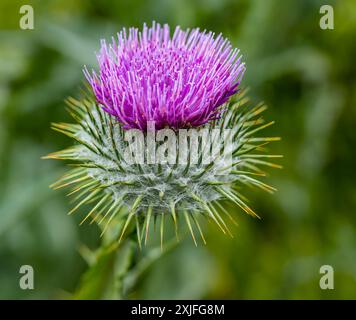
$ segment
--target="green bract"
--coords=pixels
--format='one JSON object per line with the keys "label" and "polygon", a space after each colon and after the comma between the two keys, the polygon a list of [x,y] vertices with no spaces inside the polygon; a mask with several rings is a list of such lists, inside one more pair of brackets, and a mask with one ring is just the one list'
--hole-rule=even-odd
{"label": "green bract", "polygon": [[[51,128],[72,138],[76,144],[67,149],[49,154],[46,158],[75,161],[74,168],[51,186],[55,189],[70,186],[70,193],[77,203],[69,213],[74,212],[84,205],[91,205],[89,211],[84,214],[83,222],[88,219],[102,226],[102,234],[112,222],[121,224],[120,241],[129,225],[134,222],[139,242],[147,242],[151,221],[159,221],[161,242],[163,242],[165,220],[173,221],[177,235],[180,221],[184,221],[196,243],[195,231],[199,233],[205,244],[205,240],[199,221],[204,218],[213,220],[224,233],[230,233],[226,217],[233,222],[233,218],[221,204],[221,200],[230,200],[248,214],[257,217],[256,213],[249,207],[240,192],[244,185],[255,186],[272,193],[275,189],[260,180],[266,174],[259,168],[264,166],[281,167],[266,160],[281,156],[262,153],[269,142],[280,140],[278,137],[258,137],[258,132],[274,123],[265,123],[260,114],[267,108],[263,103],[252,108],[248,107],[245,91],[237,94],[235,100],[224,109],[219,119],[198,128],[183,129],[187,136],[186,145],[181,143],[182,132],[173,131],[177,138],[167,142],[162,136],[170,136],[156,132],[144,132],[136,129],[127,137],[129,130],[125,130],[111,115],[102,110],[90,93],[81,100],[68,99],[69,112],[77,123],[54,123]],[[153,145],[148,140],[153,138],[155,161],[148,161],[148,147]],[[185,145],[185,161],[181,161],[181,151]]]}

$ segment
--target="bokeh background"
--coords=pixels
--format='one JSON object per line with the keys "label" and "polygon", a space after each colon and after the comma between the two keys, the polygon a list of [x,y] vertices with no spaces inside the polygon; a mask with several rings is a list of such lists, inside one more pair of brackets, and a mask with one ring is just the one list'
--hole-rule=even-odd
{"label": "bokeh background", "polygon": [[[256,102],[263,100],[270,106],[265,117],[276,120],[276,125],[269,129],[270,134],[282,136],[282,141],[271,145],[271,152],[284,154],[282,170],[270,170],[270,181],[279,191],[273,196],[257,191],[247,191],[253,208],[262,216],[262,220],[252,219],[233,207],[228,207],[239,222],[239,227],[233,227],[234,239],[227,238],[213,226],[206,225],[208,245],[196,248],[189,237],[147,268],[130,298],[198,299],[202,298],[251,299],[356,299],[356,172],[355,168],[356,42],[356,2],[352,0],[333,1],[305,0],[175,0],[132,0],[128,1],[60,0],[32,1],[0,0],[0,299],[70,298],[87,266],[80,253],[85,248],[95,249],[100,243],[98,230],[92,225],[77,226],[80,218],[65,215],[71,205],[63,192],[53,192],[47,187],[65,171],[64,163],[39,159],[47,153],[68,146],[70,140],[50,130],[50,121],[68,121],[63,102],[68,95],[76,95],[83,81],[82,68],[84,64],[96,67],[94,52],[99,49],[99,38],[109,38],[124,26],[140,26],[153,20],[174,26],[206,28],[225,35],[242,51],[248,69],[242,84],[250,88],[250,97]],[[18,286],[20,265],[32,265],[35,271],[35,290],[22,291]],[[19,29],[19,7],[24,4],[32,4],[35,15],[35,30]],[[323,30],[319,28],[320,8],[324,3],[334,6],[335,30]],[[319,268],[326,264],[334,267],[335,290],[321,290],[319,286]]]}

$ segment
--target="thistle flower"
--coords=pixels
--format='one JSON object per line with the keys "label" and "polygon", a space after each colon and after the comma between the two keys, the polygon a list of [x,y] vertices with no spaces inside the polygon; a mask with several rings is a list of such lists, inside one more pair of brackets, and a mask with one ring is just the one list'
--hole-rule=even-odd
{"label": "thistle flower", "polygon": [[[212,219],[224,233],[230,233],[225,216],[234,223],[233,218],[220,201],[230,200],[248,214],[257,218],[256,213],[248,206],[244,197],[240,192],[243,186],[255,186],[272,193],[275,189],[259,179],[265,175],[259,166],[280,167],[264,159],[281,156],[259,153],[265,150],[265,145],[280,138],[254,136],[261,130],[269,126],[274,122],[265,123],[260,114],[267,108],[263,103],[249,108],[245,90],[237,91],[244,69],[238,54],[224,38],[197,30],[183,31],[177,27],[171,39],[168,26],[153,24],[152,28],[143,27],[143,32],[131,28],[127,37],[125,30],[118,34],[118,44],[114,40],[109,48],[104,41],[98,58],[100,67],[99,76],[94,71],[91,76],[85,68],[85,74],[93,90],[80,100],[68,99],[69,112],[75,120],[75,124],[62,123],[52,124],[52,128],[75,140],[76,144],[70,148],[50,154],[47,158],[76,161],[75,168],[54,184],[53,188],[72,187],[70,194],[76,194],[77,205],[69,212],[72,213],[84,205],[91,205],[82,222],[89,219],[102,226],[102,235],[110,225],[118,225],[120,230],[117,236],[119,242],[130,226],[136,229],[139,245],[144,239],[146,243],[152,221],[160,220],[160,238],[163,243],[165,221],[171,217],[178,235],[178,225],[184,221],[196,245],[196,232],[205,240],[200,224],[201,218]],[[180,134],[182,130],[189,136],[185,144],[170,134]],[[181,162],[180,158],[183,148],[186,161]],[[153,129],[148,125],[154,123]],[[234,99],[228,99],[234,94]]]}
{"label": "thistle flower", "polygon": [[221,111],[220,107],[236,92],[245,68],[237,49],[233,49],[229,42],[220,35],[215,38],[213,33],[200,32],[199,29],[184,31],[177,27],[171,39],[169,25],[162,26],[154,23],[150,29],[145,24],[141,33],[135,28],[129,29],[128,36],[125,29],[118,34],[117,43],[114,38],[109,46],[103,40],[98,58],[100,69],[99,76],[94,70],[91,76],[85,68],[85,74],[94,91],[97,101],[104,106],[104,110],[111,114],[126,128],[136,128],[145,130],[148,121],[154,121],[157,129],[168,127],[177,129],[182,128],[199,126],[217,118]]}

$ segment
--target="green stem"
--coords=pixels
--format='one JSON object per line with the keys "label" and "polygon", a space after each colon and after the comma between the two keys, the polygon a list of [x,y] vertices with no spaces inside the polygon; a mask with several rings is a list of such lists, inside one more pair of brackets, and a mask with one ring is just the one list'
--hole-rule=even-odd
{"label": "green stem", "polygon": [[80,251],[86,255],[86,259],[89,263],[89,267],[82,277],[79,286],[74,295],[75,299],[128,299],[136,285],[148,268],[163,255],[175,247],[177,241],[173,239],[167,242],[163,250],[159,247],[139,249],[137,240],[132,238],[131,233],[118,244],[117,239],[109,241],[105,236],[100,247],[95,252],[91,252],[87,249]]}

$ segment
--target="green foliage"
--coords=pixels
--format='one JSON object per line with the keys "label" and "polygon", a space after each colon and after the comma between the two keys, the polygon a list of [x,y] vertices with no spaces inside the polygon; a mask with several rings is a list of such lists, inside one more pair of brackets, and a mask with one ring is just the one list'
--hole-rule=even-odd
{"label": "green foliage", "polygon": [[100,248],[95,261],[83,275],[78,288],[74,295],[74,299],[119,299],[123,297],[123,279],[127,272],[130,266],[134,249],[136,244],[129,241],[126,241],[122,246],[119,251],[116,245],[111,245],[108,247]]}

